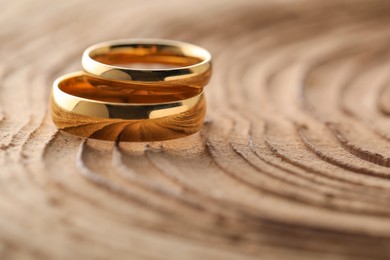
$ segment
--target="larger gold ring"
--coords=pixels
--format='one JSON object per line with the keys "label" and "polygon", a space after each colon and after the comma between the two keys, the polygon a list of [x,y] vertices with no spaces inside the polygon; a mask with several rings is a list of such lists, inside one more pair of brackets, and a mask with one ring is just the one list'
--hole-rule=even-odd
{"label": "larger gold ring", "polygon": [[[192,44],[176,41],[156,39],[131,39],[129,40],[119,40],[101,43],[92,46],[86,49],[82,58],[82,63],[84,70],[88,73],[97,77],[128,83],[134,87],[157,86],[161,87],[182,86],[200,88],[204,87],[209,81],[211,74],[211,56],[209,52],[202,48]],[[147,69],[129,68],[122,65],[136,62],[147,63],[164,63],[179,66],[173,68]]]}
{"label": "larger gold ring", "polygon": [[97,139],[116,141],[156,141],[172,139],[186,136],[199,131],[203,123],[206,107],[203,90],[197,88],[153,90],[135,90],[120,82],[113,82],[92,78],[83,72],[77,72],[60,77],[54,82],[51,100],[51,107],[52,119],[58,128],[70,133],[85,137],[89,137]]}

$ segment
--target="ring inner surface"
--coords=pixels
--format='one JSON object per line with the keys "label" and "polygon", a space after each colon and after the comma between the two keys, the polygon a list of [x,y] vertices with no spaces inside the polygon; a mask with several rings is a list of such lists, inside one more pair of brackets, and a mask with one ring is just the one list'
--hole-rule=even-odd
{"label": "ring inner surface", "polygon": [[147,64],[157,64],[164,65],[160,68],[169,68],[175,66],[184,67],[194,65],[200,63],[206,59],[206,56],[200,48],[183,48],[175,46],[154,44],[130,44],[126,45],[117,45],[109,47],[104,47],[98,48],[90,53],[91,58],[99,62],[110,65],[127,65],[126,67],[139,69],[144,67],[148,69],[151,67]]}
{"label": "ring inner surface", "polygon": [[159,89],[147,89],[149,90],[129,88],[128,84],[101,79],[92,78],[86,75],[82,75],[73,77],[62,80],[58,85],[59,89],[68,94],[82,98],[90,99],[98,101],[119,103],[144,104],[146,103],[151,104],[180,101],[181,100],[190,98],[201,93],[202,89],[187,87],[175,87]]}

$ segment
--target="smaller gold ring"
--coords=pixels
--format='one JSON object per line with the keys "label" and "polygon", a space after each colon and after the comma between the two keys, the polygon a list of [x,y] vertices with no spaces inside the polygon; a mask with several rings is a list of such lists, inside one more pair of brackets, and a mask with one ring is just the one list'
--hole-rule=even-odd
{"label": "smaller gold ring", "polygon": [[[180,86],[202,88],[207,84],[211,76],[211,54],[206,50],[198,46],[184,42],[158,39],[128,39],[105,42],[93,45],[84,51],[82,59],[82,65],[85,71],[93,76],[127,83],[133,86],[156,86],[160,87]],[[146,69],[130,68],[122,65],[133,63],[159,63],[173,65],[173,68]]]}
{"label": "smaller gold ring", "polygon": [[202,126],[206,109],[205,99],[202,89],[189,88],[185,90],[159,91],[150,91],[129,89],[123,84],[112,82],[107,86],[104,81],[100,84],[96,84],[98,80],[96,78],[93,85],[89,82],[89,76],[81,71],[59,77],[54,83],[51,99],[51,109],[52,119],[58,128],[70,133],[84,137],[114,141],[159,141],[183,137],[196,133]]}

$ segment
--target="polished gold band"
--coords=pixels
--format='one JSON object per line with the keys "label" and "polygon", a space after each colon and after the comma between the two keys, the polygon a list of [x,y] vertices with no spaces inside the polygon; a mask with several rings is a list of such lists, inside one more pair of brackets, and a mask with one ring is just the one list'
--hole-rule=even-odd
{"label": "polished gold band", "polygon": [[[132,39],[128,40],[119,40],[101,43],[92,46],[86,49],[82,58],[82,64],[85,71],[93,76],[126,83],[135,88],[143,88],[152,86],[165,87],[188,87],[203,88],[209,81],[211,74],[211,56],[209,52],[202,48],[192,44],[176,41],[156,39]],[[149,69],[138,69],[122,66],[126,64],[138,62],[145,63],[163,63],[177,66],[173,68]]]}
{"label": "polished gold band", "polygon": [[91,77],[83,72],[77,72],[60,77],[54,82],[51,100],[51,111],[53,120],[58,128],[70,133],[85,137],[115,141],[156,141],[172,139],[186,136],[199,131],[203,123],[206,107],[205,99],[202,89],[190,88],[184,88],[157,90],[142,90],[132,89],[120,82],[112,82]]}

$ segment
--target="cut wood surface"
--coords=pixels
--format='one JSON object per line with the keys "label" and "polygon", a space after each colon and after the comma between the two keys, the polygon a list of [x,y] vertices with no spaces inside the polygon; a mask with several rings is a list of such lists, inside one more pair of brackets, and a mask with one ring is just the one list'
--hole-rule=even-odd
{"label": "cut wood surface", "polygon": [[[80,0],[54,1],[2,0],[0,20],[0,259],[390,259],[390,2],[385,0],[257,1],[166,0],[162,1]],[[112,142],[81,138],[57,130],[50,119],[49,98],[53,80],[64,73],[81,70],[81,54],[86,47],[101,41],[135,37],[162,38],[191,42],[207,49],[213,54],[213,77],[207,88],[207,119],[199,134],[171,141],[150,143]]]}

